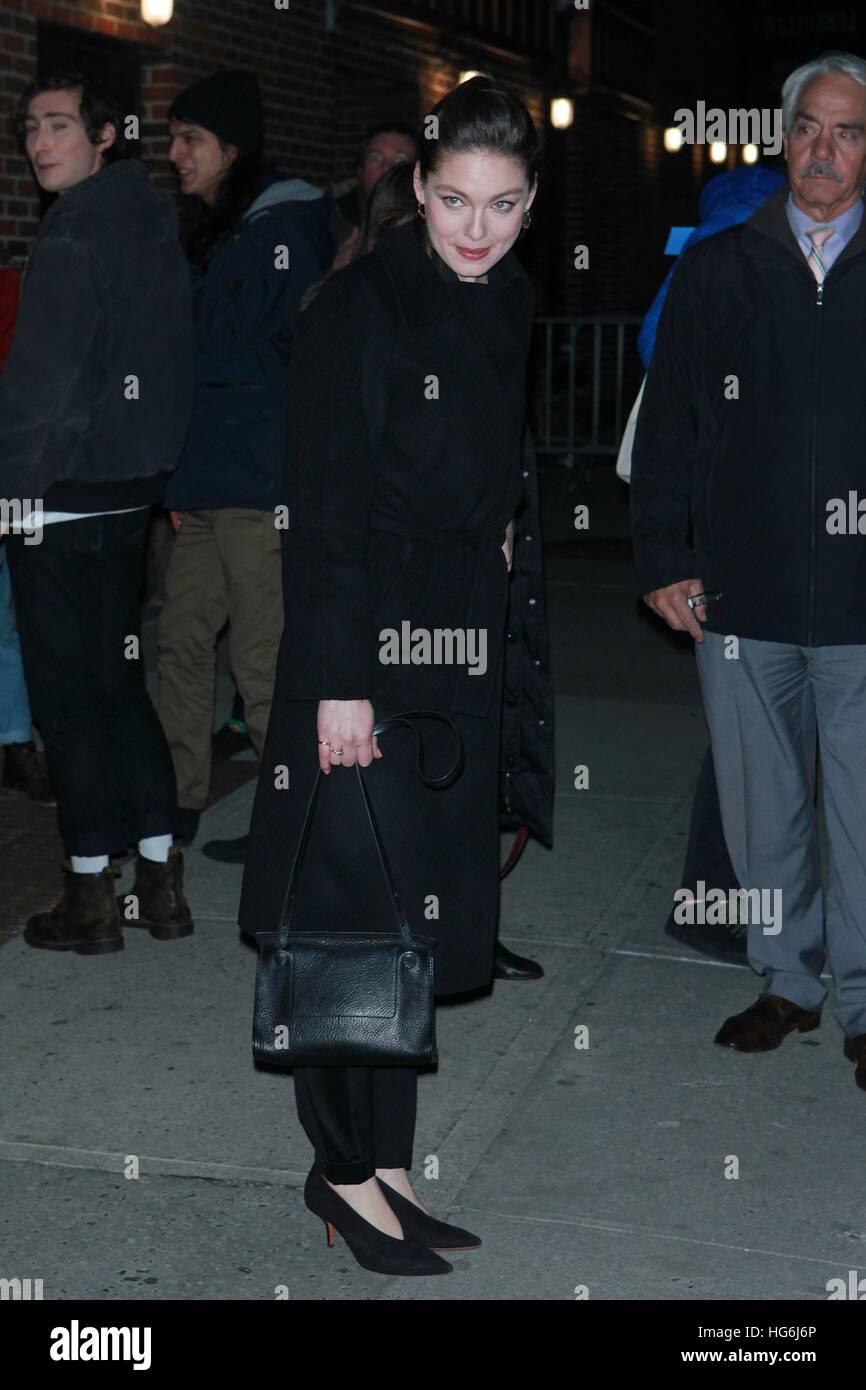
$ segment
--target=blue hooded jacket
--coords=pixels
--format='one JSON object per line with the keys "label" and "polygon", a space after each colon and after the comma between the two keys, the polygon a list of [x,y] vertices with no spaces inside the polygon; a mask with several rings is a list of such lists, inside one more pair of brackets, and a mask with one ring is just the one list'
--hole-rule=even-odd
{"label": "blue hooded jacket", "polygon": [[[702,190],[699,202],[699,223],[681,248],[681,252],[697,242],[724,229],[746,221],[767,197],[787,182],[786,175],[759,166],[744,166],[722,173],[709,181]],[[644,369],[649,370],[659,320],[672,274],[676,268],[676,261],[665,279],[642,323],[638,339],[638,350]]]}
{"label": "blue hooded jacket", "polygon": [[285,451],[288,370],[294,324],[305,289],[328,273],[334,254],[334,209],[331,195],[304,180],[265,175],[262,192],[249,207],[233,233],[220,243],[205,270],[191,267],[196,341],[195,399],[184,450],[166,493],[165,506],[172,509],[225,508],[273,509],[279,502]]}

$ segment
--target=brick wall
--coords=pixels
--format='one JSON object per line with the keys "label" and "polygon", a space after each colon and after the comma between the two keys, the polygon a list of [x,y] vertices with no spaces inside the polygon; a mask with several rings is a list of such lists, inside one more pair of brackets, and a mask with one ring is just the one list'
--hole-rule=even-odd
{"label": "brick wall", "polygon": [[[75,5],[56,0],[0,0],[0,259],[24,253],[37,225],[39,201],[35,183],[15,144],[10,119],[20,90],[37,72],[37,24],[68,26],[142,47],[141,153],[154,177],[167,188],[175,186],[167,160],[166,111],[172,97],[193,79],[225,66],[253,69],[259,74],[267,120],[267,157],[287,171],[321,184],[353,175],[358,139],[367,125],[381,118],[417,120],[455,81],[466,56],[455,43],[441,42],[420,26],[400,26],[344,2],[335,32],[325,29],[325,0],[294,0],[289,11],[276,9],[271,0],[176,0],[174,18],[162,29],[152,29],[140,22],[138,0],[80,0]],[[518,87],[538,121],[542,116],[542,98],[527,61],[499,56],[485,66]]]}
{"label": "brick wall", "polygon": [[78,0],[74,5],[57,0],[0,0],[0,257],[22,253],[33,234],[39,210],[38,194],[28,168],[16,147],[10,121],[20,89],[37,73],[37,25],[65,26],[140,46],[142,59],[141,153],[154,176],[168,187],[174,186],[167,156],[165,113],[172,96],[196,77],[225,66],[254,68],[259,74],[269,118],[268,154],[282,165],[315,178],[326,178],[332,169],[328,127],[332,112],[335,41],[324,29],[324,0],[304,0],[285,12],[265,0],[176,0],[174,20],[159,30],[141,23],[138,0]]}
{"label": "brick wall", "polygon": [[[0,0],[0,261],[26,254],[38,223],[39,199],[34,181],[13,139],[10,117],[20,90],[36,74],[38,24],[68,27],[138,47],[141,59],[141,153],[155,179],[168,190],[176,185],[167,157],[166,111],[173,96],[189,82],[220,67],[238,66],[258,72],[266,111],[267,157],[285,171],[323,185],[353,175],[358,140],[366,126],[383,118],[418,120],[456,81],[462,65],[481,66],[521,93],[547,143],[547,170],[534,211],[534,231],[521,242],[521,256],[538,289],[539,312],[562,313],[603,309],[639,311],[646,307],[668,265],[660,253],[672,209],[662,203],[662,183],[678,172],[662,170],[661,127],[649,114],[638,120],[626,118],[624,106],[591,92],[577,99],[575,126],[567,133],[547,129],[544,65],[536,60],[463,42],[459,34],[382,18],[374,4],[342,0],[336,30],[326,29],[326,0],[291,0],[290,10],[277,9],[272,0],[175,0],[174,19],[164,28],[152,29],[140,22],[138,0]],[[591,246],[591,274],[572,270],[570,248],[579,241]],[[682,190],[683,211],[693,203],[691,179]]]}

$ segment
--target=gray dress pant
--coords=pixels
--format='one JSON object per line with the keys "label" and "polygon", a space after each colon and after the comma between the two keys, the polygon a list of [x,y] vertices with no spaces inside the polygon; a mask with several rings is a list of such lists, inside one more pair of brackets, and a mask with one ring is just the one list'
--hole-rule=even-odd
{"label": "gray dress pant", "polygon": [[[710,732],[726,842],[739,883],[746,889],[766,890],[766,901],[779,903],[778,920],[771,923],[767,914],[749,913],[748,958],[752,969],[764,978],[763,994],[774,993],[812,1010],[822,1007],[828,990],[820,976],[826,952],[836,991],[835,1016],[847,1037],[866,1032],[866,645],[807,647],[743,638],[734,639],[705,630],[703,644],[696,643],[697,664]],[[819,745],[829,856],[826,890],[822,892],[814,798],[816,738]]]}

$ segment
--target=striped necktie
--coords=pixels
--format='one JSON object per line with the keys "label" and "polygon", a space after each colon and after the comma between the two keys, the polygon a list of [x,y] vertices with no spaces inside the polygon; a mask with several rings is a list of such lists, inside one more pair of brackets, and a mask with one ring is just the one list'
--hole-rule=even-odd
{"label": "striped necktie", "polygon": [[818,284],[822,286],[827,274],[827,269],[822,256],[821,250],[828,239],[836,233],[835,225],[822,224],[811,229],[806,232],[807,237],[812,241],[812,247],[807,258],[807,262]]}

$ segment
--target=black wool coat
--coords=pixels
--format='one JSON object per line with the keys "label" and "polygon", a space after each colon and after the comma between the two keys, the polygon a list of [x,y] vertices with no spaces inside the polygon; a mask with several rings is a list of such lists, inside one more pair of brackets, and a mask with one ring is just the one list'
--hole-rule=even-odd
{"label": "black wool coat", "polygon": [[[523,451],[526,404],[526,363],[535,292],[512,249],[491,271],[487,286],[463,282],[446,267],[438,274],[411,223],[384,233],[374,251],[327,280],[299,323],[293,366],[288,463],[284,492],[291,512],[283,550],[285,588],[304,591],[308,602],[287,614],[276,685],[284,698],[359,699],[394,685],[394,672],[379,661],[379,632],[409,619],[415,626],[434,616],[440,626],[488,628],[488,671],[480,675],[442,666],[425,671],[426,694],[447,708],[483,716],[489,710],[508,594],[508,573],[501,549],[507,524],[524,498]],[[409,666],[410,679],[397,687],[415,692],[417,667]]]}
{"label": "black wool coat", "polygon": [[[329,278],[297,324],[292,360],[283,542],[284,628],[239,917],[244,931],[274,930],[317,763],[316,714],[319,700],[370,699],[377,719],[408,710],[433,709],[447,714],[462,736],[467,761],[460,779],[444,791],[425,788],[415,773],[416,745],[410,730],[391,730],[379,740],[384,756],[363,772],[412,929],[436,937],[436,988],[445,994],[489,984],[498,914],[498,801],[504,646],[509,576],[502,547],[508,522],[523,502],[527,356],[535,295],[513,249],[491,268],[487,285],[467,283],[427,254],[412,222],[383,234],[373,252]],[[320,798],[298,901],[297,926],[393,930],[354,772],[336,768]],[[413,632],[474,634],[475,647],[418,662]],[[445,771],[454,753],[447,731],[429,722],[422,730],[430,773]],[[276,790],[270,764],[289,768],[289,789]],[[396,634],[398,661],[388,661],[388,634]]]}

